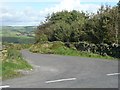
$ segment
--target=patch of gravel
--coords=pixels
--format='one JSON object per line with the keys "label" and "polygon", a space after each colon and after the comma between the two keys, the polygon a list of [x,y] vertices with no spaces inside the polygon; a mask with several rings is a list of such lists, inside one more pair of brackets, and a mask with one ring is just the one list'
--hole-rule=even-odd
{"label": "patch of gravel", "polygon": [[32,73],[33,71],[33,69],[29,70],[18,70],[16,71],[23,75],[27,75]]}
{"label": "patch of gravel", "polygon": [[43,72],[41,73],[45,72],[49,72],[54,73],[58,72],[58,69],[52,67],[42,66],[32,65],[33,67],[33,69],[27,70],[18,70],[16,71],[23,75],[27,75],[39,72]]}

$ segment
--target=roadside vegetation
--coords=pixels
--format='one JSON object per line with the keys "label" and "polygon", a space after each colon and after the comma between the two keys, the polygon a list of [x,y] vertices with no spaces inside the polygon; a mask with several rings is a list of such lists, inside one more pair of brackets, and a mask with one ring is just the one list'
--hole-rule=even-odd
{"label": "roadside vegetation", "polygon": [[17,70],[28,70],[32,69],[32,66],[27,63],[23,58],[19,50],[20,49],[21,49],[20,45],[17,49],[16,47],[18,46],[14,47],[16,46],[12,44],[7,44],[7,46],[4,45],[4,49],[2,51],[2,62],[1,60],[2,64],[2,67],[1,65],[2,73],[1,71],[2,75],[1,73],[3,81],[5,79],[7,79],[20,76],[23,75]]}
{"label": "roadside vegetation", "polygon": [[30,47],[30,51],[34,53],[49,54],[57,54],[61,55],[74,56],[88,57],[93,58],[98,58],[111,59],[115,59],[109,56],[104,56],[90,52],[82,51],[78,51],[74,45],[71,45],[71,47],[69,47],[65,44],[64,43],[59,41],[54,41],[56,42],[51,42],[41,43],[33,45]]}
{"label": "roadside vegetation", "polygon": [[[72,55],[73,53],[77,55],[79,51],[79,55],[84,56],[96,57],[96,54],[98,55],[97,57],[103,57],[101,56],[109,57],[120,58],[120,31],[119,26],[120,20],[120,2],[118,2],[117,6],[111,7],[107,5],[105,6],[102,5],[100,9],[98,10],[96,14],[92,13],[87,13],[74,10],[72,11],[64,11],[53,13],[52,14],[47,16],[46,19],[46,21],[42,22],[37,28],[35,35],[36,44],[33,47],[33,52],[35,48],[38,52],[41,52],[42,51],[46,53],[47,52],[61,54],[61,53],[65,55],[68,54],[68,53]],[[67,45],[67,48],[65,47],[64,46],[53,49],[46,48],[38,49],[42,46],[38,44],[40,43],[47,42],[53,42],[56,41],[60,41]],[[70,45],[72,45],[75,47],[77,51],[73,50],[72,51]]]}

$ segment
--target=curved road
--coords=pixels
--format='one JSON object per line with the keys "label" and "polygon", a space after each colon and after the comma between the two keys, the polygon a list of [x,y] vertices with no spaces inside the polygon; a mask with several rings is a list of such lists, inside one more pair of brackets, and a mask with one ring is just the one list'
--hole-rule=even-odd
{"label": "curved road", "polygon": [[72,56],[64,56],[56,55],[38,54],[32,53],[27,50],[22,50],[21,52],[23,56],[29,63],[33,65],[34,69],[30,71],[24,71],[25,76],[18,78],[11,79],[3,81],[2,83],[3,87],[5,85],[9,85],[11,89],[12,88],[118,88],[118,74],[113,74],[118,72],[118,61],[110,60],[95,59],[89,58],[84,58]]}

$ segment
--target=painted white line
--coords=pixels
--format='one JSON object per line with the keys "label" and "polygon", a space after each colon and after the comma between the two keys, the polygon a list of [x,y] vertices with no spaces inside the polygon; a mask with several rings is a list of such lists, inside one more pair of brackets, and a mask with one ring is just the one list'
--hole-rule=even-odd
{"label": "painted white line", "polygon": [[119,75],[120,73],[110,73],[112,74],[107,74],[107,76]]}
{"label": "painted white line", "polygon": [[76,78],[69,78],[67,79],[61,79],[57,80],[47,81],[44,83],[51,83],[64,81],[76,80]]}
{"label": "painted white line", "polygon": [[7,88],[11,86],[9,86],[0,86],[0,88]]}

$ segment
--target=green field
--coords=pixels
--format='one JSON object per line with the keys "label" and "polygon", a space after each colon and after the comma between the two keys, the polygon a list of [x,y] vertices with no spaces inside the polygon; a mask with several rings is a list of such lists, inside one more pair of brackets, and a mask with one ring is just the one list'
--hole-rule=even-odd
{"label": "green field", "polygon": [[34,26],[4,26],[0,27],[0,37],[2,38],[2,42],[15,43],[21,43],[19,44],[24,43],[34,43],[34,39],[35,35],[34,33],[36,29],[36,27]]}

